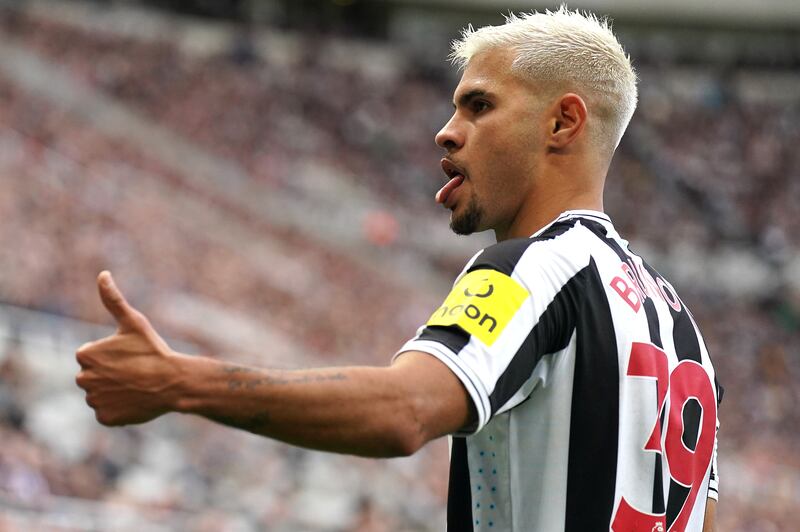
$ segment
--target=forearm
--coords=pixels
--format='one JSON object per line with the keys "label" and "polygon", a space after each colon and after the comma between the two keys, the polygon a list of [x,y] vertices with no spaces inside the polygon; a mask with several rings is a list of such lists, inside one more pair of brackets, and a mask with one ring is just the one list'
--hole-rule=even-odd
{"label": "forearm", "polygon": [[717,501],[708,497],[706,508],[705,519],[703,528],[703,532],[714,532],[717,530],[716,525],[716,507]]}
{"label": "forearm", "polygon": [[427,439],[421,432],[413,406],[399,379],[393,378],[393,368],[351,367],[292,371],[259,369],[223,363],[209,358],[181,356],[182,380],[175,393],[173,410],[200,415],[220,423],[307,448],[367,456],[398,456],[412,453]]}

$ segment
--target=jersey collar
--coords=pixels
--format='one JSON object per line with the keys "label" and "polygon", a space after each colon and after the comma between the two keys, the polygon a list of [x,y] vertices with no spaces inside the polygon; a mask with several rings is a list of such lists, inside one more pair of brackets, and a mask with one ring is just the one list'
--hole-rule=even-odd
{"label": "jersey collar", "polygon": [[595,220],[602,223],[608,227],[613,229],[613,225],[609,216],[603,212],[591,210],[570,210],[561,213],[558,217],[536,232],[531,237],[535,237],[539,236],[554,224],[568,219],[577,217],[594,219]]}

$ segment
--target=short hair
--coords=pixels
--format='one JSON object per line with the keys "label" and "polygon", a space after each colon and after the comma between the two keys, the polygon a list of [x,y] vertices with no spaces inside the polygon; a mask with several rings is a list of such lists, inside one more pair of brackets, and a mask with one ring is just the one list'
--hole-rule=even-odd
{"label": "short hair", "polygon": [[573,90],[586,99],[591,112],[600,117],[599,132],[606,140],[613,140],[613,150],[617,147],[637,105],[637,78],[629,57],[612,31],[608,20],[587,12],[571,11],[564,4],[556,11],[535,12],[506,16],[506,24],[475,29],[470,25],[462,31],[461,38],[452,42],[451,61],[462,70],[472,57],[480,52],[494,48],[513,49],[516,55],[511,67],[513,71],[530,80],[552,82],[558,87]]}

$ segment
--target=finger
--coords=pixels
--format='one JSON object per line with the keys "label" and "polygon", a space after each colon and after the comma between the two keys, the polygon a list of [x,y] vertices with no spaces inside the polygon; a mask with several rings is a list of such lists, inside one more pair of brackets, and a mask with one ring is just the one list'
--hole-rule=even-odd
{"label": "finger", "polygon": [[79,365],[82,369],[86,369],[90,367],[90,362],[89,358],[88,351],[82,348],[76,352],[76,360]]}
{"label": "finger", "polygon": [[87,393],[85,397],[85,401],[87,405],[93,409],[97,409],[98,405],[94,396],[88,393]]}
{"label": "finger", "polygon": [[113,420],[112,416],[105,411],[97,409],[98,408],[93,407],[95,412],[95,417],[98,422],[102,425],[107,426],[113,426]]}
{"label": "finger", "polygon": [[96,342],[86,342],[77,349],[75,353],[76,355],[76,359],[81,366],[88,362],[87,358],[94,346]]}
{"label": "finger", "polygon": [[88,373],[86,370],[82,370],[76,375],[75,382],[78,387],[86,391],[90,382],[90,378]]}
{"label": "finger", "polygon": [[88,341],[90,342],[86,342],[80,346],[77,350],[77,352],[86,352],[90,350],[94,345],[96,341]]}
{"label": "finger", "polygon": [[99,274],[97,279],[99,294],[103,304],[108,311],[114,318],[122,331],[136,329],[137,321],[136,317],[137,311],[131,307],[121,292],[117,287],[109,271],[104,271]]}
{"label": "finger", "polygon": [[82,369],[86,369],[91,366],[91,353],[95,350],[98,343],[103,341],[102,340],[96,341],[87,342],[82,345],[77,349],[75,354],[76,360]]}
{"label": "finger", "polygon": [[87,342],[81,345],[76,351],[76,356],[79,357],[86,356],[115,347],[115,343],[119,341],[119,337],[117,333],[92,341]]}

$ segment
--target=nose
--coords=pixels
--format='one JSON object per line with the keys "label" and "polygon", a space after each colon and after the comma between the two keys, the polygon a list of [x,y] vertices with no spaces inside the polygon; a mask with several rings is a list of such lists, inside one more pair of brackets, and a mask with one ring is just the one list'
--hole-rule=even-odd
{"label": "nose", "polygon": [[456,119],[455,113],[450,119],[435,136],[435,141],[437,145],[445,149],[449,152],[459,149],[464,145],[465,136],[462,128],[460,128]]}

